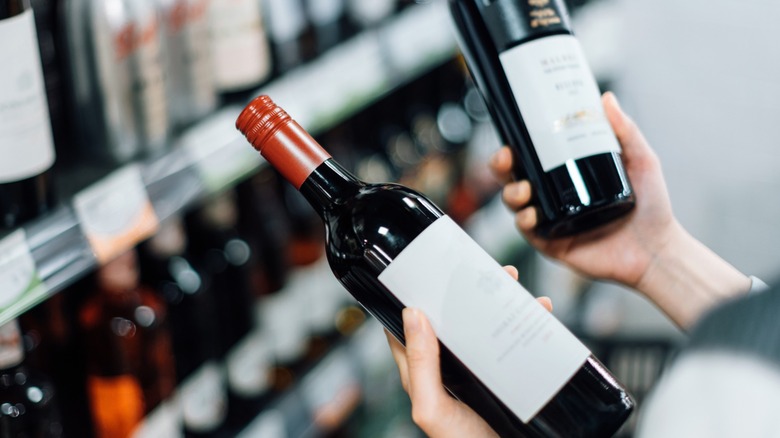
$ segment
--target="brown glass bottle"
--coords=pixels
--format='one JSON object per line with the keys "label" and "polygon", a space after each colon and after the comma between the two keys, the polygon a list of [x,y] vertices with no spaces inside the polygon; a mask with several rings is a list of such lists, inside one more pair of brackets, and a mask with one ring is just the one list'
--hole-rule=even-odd
{"label": "brown glass bottle", "polygon": [[172,394],[175,387],[175,375],[171,341],[167,323],[167,310],[164,302],[152,291],[140,285],[136,253],[132,249],[100,268],[95,275],[95,291],[82,306],[79,312],[80,327],[85,338],[87,361],[87,386],[96,437],[127,437],[141,422],[144,416]]}

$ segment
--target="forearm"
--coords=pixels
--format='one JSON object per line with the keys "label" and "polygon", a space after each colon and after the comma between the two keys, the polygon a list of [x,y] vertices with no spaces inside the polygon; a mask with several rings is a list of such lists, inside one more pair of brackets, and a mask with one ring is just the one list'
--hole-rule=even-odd
{"label": "forearm", "polygon": [[669,240],[669,244],[652,259],[648,268],[637,285],[637,289],[649,298],[677,324],[683,329],[687,329],[712,307],[727,299],[747,293],[750,288],[751,280],[692,236],[678,224],[675,224],[674,238]]}

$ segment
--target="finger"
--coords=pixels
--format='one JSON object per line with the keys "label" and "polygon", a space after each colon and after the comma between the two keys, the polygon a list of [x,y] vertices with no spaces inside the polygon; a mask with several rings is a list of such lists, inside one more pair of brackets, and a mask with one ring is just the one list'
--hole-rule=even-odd
{"label": "finger", "polygon": [[441,417],[456,412],[456,401],[446,393],[442,384],[440,368],[439,346],[438,341],[429,322],[419,310],[407,307],[403,312],[404,327],[406,340],[406,358],[408,366],[409,380],[409,393],[412,403],[412,415],[415,422],[429,435],[441,435],[439,430],[442,426]]}
{"label": "finger", "polygon": [[531,232],[538,223],[538,217],[537,210],[533,207],[527,207],[517,212],[515,216],[515,222],[518,229],[525,233]]}
{"label": "finger", "polygon": [[532,196],[532,190],[530,182],[526,180],[515,182],[511,182],[505,185],[502,191],[502,200],[512,210],[516,211],[527,206],[531,200]]}
{"label": "finger", "polygon": [[406,359],[406,352],[404,347],[389,331],[385,329],[385,334],[387,338],[391,351],[393,357],[399,370],[399,374],[404,391],[409,392],[409,386],[408,367]]}
{"label": "finger", "polygon": [[490,160],[489,166],[495,177],[503,184],[505,184],[512,181],[512,155],[510,150],[508,147],[504,146],[494,153]]}
{"label": "finger", "polygon": [[538,296],[537,301],[550,312],[554,311],[553,310],[552,300],[548,297],[539,297]]}
{"label": "finger", "polygon": [[503,267],[506,272],[515,280],[519,280],[519,273],[516,267],[509,265]]}
{"label": "finger", "polygon": [[622,109],[615,95],[611,92],[606,92],[601,99],[608,119],[622,147],[622,152],[625,160],[642,161],[654,156],[652,150],[636,124]]}

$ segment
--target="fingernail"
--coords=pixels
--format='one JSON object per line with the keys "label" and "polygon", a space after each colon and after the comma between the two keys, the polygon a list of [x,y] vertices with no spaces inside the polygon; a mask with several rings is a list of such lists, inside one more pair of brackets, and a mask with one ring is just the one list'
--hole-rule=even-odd
{"label": "fingernail", "polygon": [[404,330],[406,334],[414,334],[420,330],[420,317],[418,309],[408,307],[403,310],[402,314],[404,326]]}

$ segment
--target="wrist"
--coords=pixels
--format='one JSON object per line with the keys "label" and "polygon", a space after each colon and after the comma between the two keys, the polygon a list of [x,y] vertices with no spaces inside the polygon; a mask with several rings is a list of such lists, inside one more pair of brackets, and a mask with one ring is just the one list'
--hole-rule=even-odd
{"label": "wrist", "polygon": [[679,223],[675,222],[672,227],[667,240],[651,257],[648,267],[637,284],[636,289],[650,299],[678,325],[683,328],[689,327],[701,316],[714,306],[725,300],[745,294],[751,289],[751,279],[720,257],[687,232]]}

